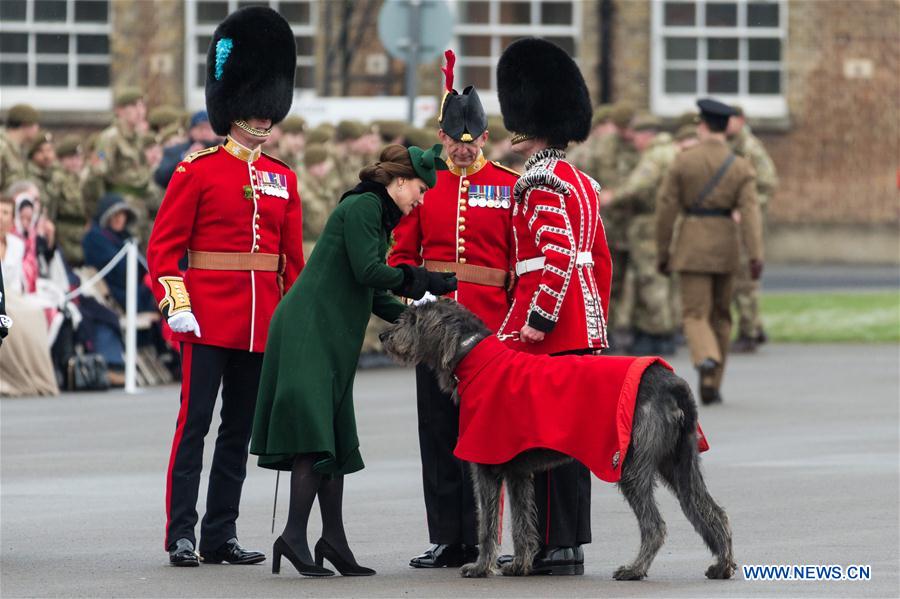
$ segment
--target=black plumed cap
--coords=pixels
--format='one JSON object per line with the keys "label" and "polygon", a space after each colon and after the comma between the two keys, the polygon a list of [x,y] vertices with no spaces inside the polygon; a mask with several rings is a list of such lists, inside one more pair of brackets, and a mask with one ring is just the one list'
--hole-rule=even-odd
{"label": "black plumed cap", "polygon": [[216,29],[207,54],[206,101],[211,125],[216,133],[223,136],[227,134],[233,121],[252,118],[271,119],[274,124],[283,120],[288,113],[293,99],[296,64],[296,46],[294,36],[289,24],[278,12],[266,7],[252,6],[234,11]]}
{"label": "black plumed cap", "polygon": [[467,86],[461,94],[454,89],[454,67],[456,59],[455,55],[450,49],[445,52],[446,65],[442,70],[445,75],[445,92],[439,113],[439,123],[442,130],[454,140],[466,142],[470,142],[481,136],[488,126],[488,120],[479,96],[474,86]]}
{"label": "black plumed cap", "polygon": [[593,112],[589,93],[583,77],[577,65],[564,49],[541,38],[523,38],[510,45],[501,56],[497,68],[498,95],[505,126],[510,132],[546,140],[552,146],[563,147],[570,142],[583,141],[589,134]]}
{"label": "black plumed cap", "polygon": [[697,105],[700,111],[700,119],[710,125],[713,130],[723,130],[727,125],[729,118],[738,114],[734,108],[724,103],[711,98],[705,98],[697,101]]}

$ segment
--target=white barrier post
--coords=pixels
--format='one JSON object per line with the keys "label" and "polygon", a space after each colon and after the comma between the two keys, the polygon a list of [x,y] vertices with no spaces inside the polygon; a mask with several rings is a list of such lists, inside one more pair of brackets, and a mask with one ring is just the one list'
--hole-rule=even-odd
{"label": "white barrier post", "polygon": [[132,239],[128,243],[126,255],[126,275],[127,279],[126,292],[126,326],[125,349],[125,392],[131,394],[137,393],[136,376],[136,361],[137,325],[136,321],[137,309],[137,291],[138,277],[137,258],[138,254],[136,242]]}

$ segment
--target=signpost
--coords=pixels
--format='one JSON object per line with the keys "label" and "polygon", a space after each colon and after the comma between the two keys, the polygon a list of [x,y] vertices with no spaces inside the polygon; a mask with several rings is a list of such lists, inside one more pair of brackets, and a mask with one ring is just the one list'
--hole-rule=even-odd
{"label": "signpost", "polygon": [[454,22],[454,16],[445,0],[386,0],[380,11],[378,19],[378,30],[380,39],[386,50],[393,56],[405,62],[406,66],[406,93],[408,100],[408,122],[412,123],[414,102],[417,92],[417,81],[416,76],[417,66],[431,61],[440,56],[451,39]]}

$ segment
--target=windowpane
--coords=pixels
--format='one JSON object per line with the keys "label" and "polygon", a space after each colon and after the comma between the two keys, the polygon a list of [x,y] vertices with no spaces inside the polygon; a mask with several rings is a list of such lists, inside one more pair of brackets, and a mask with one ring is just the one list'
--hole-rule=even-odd
{"label": "windowpane", "polygon": [[289,23],[297,25],[308,25],[311,21],[310,17],[311,13],[311,8],[309,2],[286,2],[282,0],[279,5],[278,9],[280,13]]}
{"label": "windowpane", "polygon": [[109,54],[109,37],[106,35],[77,35],[77,54],[102,55]]}
{"label": "windowpane", "polygon": [[764,38],[752,39],[748,39],[749,60],[754,61],[781,61],[781,41],[777,38]]}
{"label": "windowpane", "polygon": [[5,53],[20,53],[24,54],[28,52],[28,34],[24,33],[0,33],[0,52]]}
{"label": "windowpane", "polygon": [[108,22],[108,15],[109,5],[108,0],[75,0],[75,22]]}
{"label": "windowpane", "polygon": [[24,21],[26,18],[26,0],[0,0],[0,20],[7,21]]}
{"label": "windowpane", "polygon": [[81,64],[77,66],[77,74],[78,80],[77,85],[83,87],[109,87],[109,65]]}
{"label": "windowpane", "polygon": [[22,62],[0,62],[0,85],[19,86],[27,86],[28,80],[28,67],[26,63]]}
{"label": "windowpane", "polygon": [[298,36],[295,38],[298,56],[311,56],[315,54],[315,41],[313,36]]}
{"label": "windowpane", "polygon": [[251,6],[269,6],[268,2],[264,0],[243,0],[238,2],[237,8],[243,8]]}
{"label": "windowpane", "polygon": [[502,24],[531,24],[531,7],[530,3],[514,1],[515,2],[504,2],[500,4],[500,17],[499,22]]}
{"label": "windowpane", "polygon": [[715,27],[735,27],[737,24],[737,5],[733,3],[712,3],[706,5],[706,26]]}
{"label": "windowpane", "polygon": [[552,36],[544,38],[554,43],[564,49],[570,56],[575,57],[575,40],[571,37],[565,37]]}
{"label": "windowpane", "polygon": [[36,82],[38,86],[63,87],[68,86],[68,64],[38,64],[37,66],[37,78]]}
{"label": "windowpane", "polygon": [[228,14],[228,7],[227,2],[221,1],[201,1],[196,4],[197,16],[197,22],[201,24],[217,24],[223,20]]}
{"label": "windowpane", "polygon": [[500,39],[501,46],[500,50],[502,51],[506,49],[510,45],[516,41],[526,36],[502,36]]}
{"label": "windowpane", "polygon": [[473,85],[478,89],[492,89],[492,67],[483,66],[467,66],[462,69],[461,77],[461,81],[464,81],[466,85]]}
{"label": "windowpane", "polygon": [[315,67],[303,65],[296,68],[295,88],[300,89],[315,89]]}
{"label": "windowpane", "polygon": [[491,36],[460,36],[460,52],[463,57],[490,57],[491,53]]}
{"label": "windowpane", "polygon": [[34,7],[34,20],[45,22],[65,22],[67,15],[67,5],[66,0],[35,0]]}
{"label": "windowpane", "polygon": [[667,60],[692,59],[697,59],[697,38],[666,38],[665,43],[665,55]]}
{"label": "windowpane", "polygon": [[460,23],[475,24],[485,24],[489,23],[490,2],[485,1],[463,1],[458,3],[458,14]]}
{"label": "windowpane", "polygon": [[206,76],[207,72],[205,63],[201,63],[196,65],[196,83],[197,87],[202,88],[205,86]]}
{"label": "windowpane", "polygon": [[779,23],[779,5],[774,3],[749,3],[747,7],[747,21],[749,27],[778,27]]}
{"label": "windowpane", "polygon": [[755,71],[751,70],[749,73],[749,94],[779,94],[781,91],[780,83],[781,83],[780,71]]}
{"label": "windowpane", "polygon": [[707,76],[707,91],[710,93],[731,93],[733,94],[738,92],[738,70],[709,70]]}
{"label": "windowpane", "polygon": [[665,72],[665,91],[668,93],[696,93],[696,78],[697,74],[696,70],[690,69],[667,69]]}
{"label": "windowpane", "polygon": [[571,3],[551,2],[543,2],[541,5],[541,23],[549,25],[571,25],[573,21],[573,7]]}
{"label": "windowpane", "polygon": [[688,3],[678,2],[666,2],[664,9],[664,24],[668,26],[694,26],[696,22],[696,5],[692,2]]}
{"label": "windowpane", "polygon": [[738,38],[709,38],[707,41],[707,58],[710,60],[738,60]]}
{"label": "windowpane", "polygon": [[37,53],[67,54],[69,50],[69,36],[62,34],[36,34],[36,49]]}
{"label": "windowpane", "polygon": [[212,36],[197,36],[197,53],[205,56],[208,51],[210,45],[212,40]]}

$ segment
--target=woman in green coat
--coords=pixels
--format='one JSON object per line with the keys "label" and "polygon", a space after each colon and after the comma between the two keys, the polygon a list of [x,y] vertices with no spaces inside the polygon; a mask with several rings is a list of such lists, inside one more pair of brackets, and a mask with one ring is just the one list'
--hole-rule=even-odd
{"label": "woman in green coat", "polygon": [[[393,322],[406,307],[389,292],[418,300],[427,291],[439,296],[457,288],[454,273],[438,273],[411,267],[392,268],[384,264],[390,233],[401,217],[422,202],[425,191],[436,183],[436,169],[446,167],[440,158],[440,144],[428,150],[392,145],[384,149],[378,162],[361,170],[359,186],[345,193],[328,221],[298,281],[280,303],[273,316],[264,359],[250,449],[264,468],[292,471],[288,523],[273,547],[273,573],[279,573],[282,554],[304,575],[327,576],[334,573],[321,566],[325,557],[345,575],[372,575],[375,571],[357,565],[347,541],[342,522],[343,475],[363,469],[356,429],[352,393],[356,368],[370,313]],[[305,535],[309,515],[316,495],[319,500],[323,523],[322,537],[315,547],[315,565]]]}

